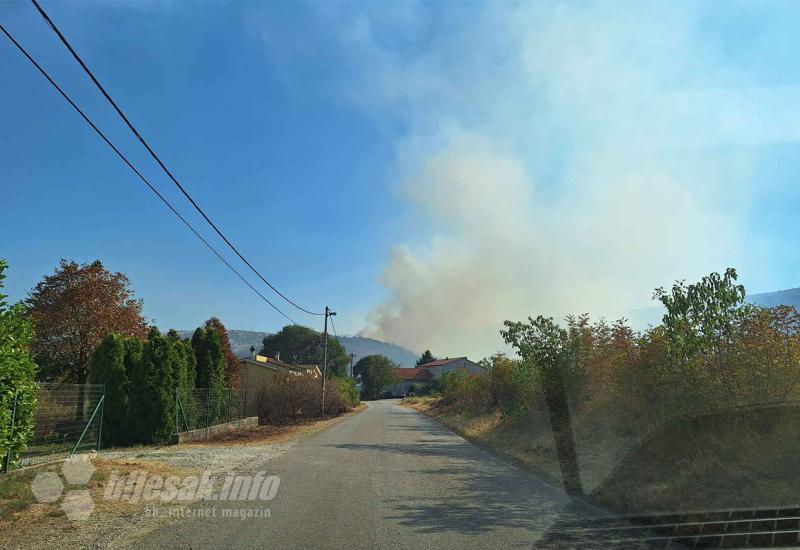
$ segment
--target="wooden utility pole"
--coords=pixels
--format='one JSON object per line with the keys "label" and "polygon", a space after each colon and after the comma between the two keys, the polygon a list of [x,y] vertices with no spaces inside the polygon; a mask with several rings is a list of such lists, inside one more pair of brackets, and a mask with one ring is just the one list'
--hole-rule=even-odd
{"label": "wooden utility pole", "polygon": [[328,332],[327,328],[328,324],[328,317],[337,315],[327,305],[325,308],[324,331],[324,347],[323,358],[322,381],[321,413],[324,415],[325,409],[324,407],[325,403],[325,394],[327,371],[327,356],[328,336]]}

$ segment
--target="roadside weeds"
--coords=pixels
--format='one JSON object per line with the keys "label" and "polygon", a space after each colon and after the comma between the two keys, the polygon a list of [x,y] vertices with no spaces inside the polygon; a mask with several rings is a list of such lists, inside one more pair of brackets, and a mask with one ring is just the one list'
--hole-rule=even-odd
{"label": "roadside weeds", "polygon": [[[796,507],[800,497],[800,470],[795,466],[800,444],[794,428],[800,418],[800,408],[744,414],[731,414],[729,420],[721,417],[703,424],[686,422],[670,425],[642,440],[613,433],[611,429],[590,431],[580,418],[575,421],[575,435],[582,480],[588,502],[619,514],[697,513],[711,511],[755,509],[778,509]],[[560,470],[549,426],[537,426],[531,421],[521,424],[512,420],[504,421],[496,411],[475,411],[440,405],[439,399],[426,397],[404,400],[402,404],[428,416],[480,447],[534,472],[561,488]]]}

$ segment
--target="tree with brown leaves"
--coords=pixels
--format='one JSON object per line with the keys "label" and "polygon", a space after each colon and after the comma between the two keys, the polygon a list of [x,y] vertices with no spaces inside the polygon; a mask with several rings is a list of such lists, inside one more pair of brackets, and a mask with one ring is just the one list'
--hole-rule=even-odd
{"label": "tree with brown leaves", "polygon": [[113,333],[136,338],[146,338],[148,331],[145,320],[142,315],[142,301],[133,298],[128,279],[123,273],[111,273],[98,261],[81,265],[63,259],[52,275],[47,275],[29,294],[26,300],[30,318],[35,322],[35,334],[32,349],[42,377],[81,384],[87,382],[93,351],[107,335]]}

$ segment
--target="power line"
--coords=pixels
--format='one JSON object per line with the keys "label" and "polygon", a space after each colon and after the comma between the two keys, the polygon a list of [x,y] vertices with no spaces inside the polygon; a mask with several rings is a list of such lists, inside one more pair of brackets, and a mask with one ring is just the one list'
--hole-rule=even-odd
{"label": "power line", "polygon": [[333,317],[331,315],[330,319],[332,330],[335,338],[338,340],[338,336],[336,333],[336,331],[335,326],[333,321]]}
{"label": "power line", "polygon": [[78,113],[83,119],[136,175],[203,243],[219,259],[251,289],[275,310],[292,323],[297,324],[294,320],[283,312],[254,287],[226,260],[219,253],[172,205],[124,155],[75,103],[13,36],[0,23],[0,29],[17,48],[38,70],[61,95]]}
{"label": "power line", "polygon": [[283,299],[296,308],[308,314],[321,316],[325,314],[313,312],[297,304],[280,291],[256,270],[253,266],[221,231],[185,189],[141,135],[121,109],[108,93],[40,5],[36,0],[31,0],[34,5],[46,22],[97,87],[129,128],[167,175],[183,194],[214,230],[235,253],[261,280]]}

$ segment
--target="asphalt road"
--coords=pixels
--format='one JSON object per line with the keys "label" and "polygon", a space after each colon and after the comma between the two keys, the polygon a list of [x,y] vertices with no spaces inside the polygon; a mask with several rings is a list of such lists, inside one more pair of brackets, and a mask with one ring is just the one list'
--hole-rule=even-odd
{"label": "asphalt road", "polygon": [[[542,546],[543,540],[558,540],[553,531],[569,515],[571,519],[591,512],[575,506],[562,492],[524,470],[498,460],[423,415],[390,401],[371,402],[368,409],[298,443],[295,447],[271,461],[252,465],[252,471],[262,469],[280,478],[279,488],[274,500],[216,503],[218,517],[184,519],[164,526],[133,543],[136,548],[499,548]],[[220,517],[221,508],[269,509],[270,517],[238,518]]]}

